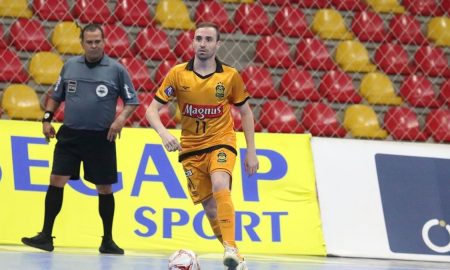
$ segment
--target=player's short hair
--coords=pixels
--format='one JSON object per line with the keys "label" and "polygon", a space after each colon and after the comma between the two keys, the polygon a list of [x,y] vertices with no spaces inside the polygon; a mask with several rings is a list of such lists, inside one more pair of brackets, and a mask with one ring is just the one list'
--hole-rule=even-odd
{"label": "player's short hair", "polygon": [[217,41],[221,40],[220,39],[220,32],[218,27],[215,23],[209,22],[202,22],[196,25],[196,30],[200,28],[204,28],[211,27],[215,29],[217,34]]}
{"label": "player's short hair", "polygon": [[84,33],[87,32],[93,32],[97,30],[99,30],[101,32],[101,36],[103,40],[104,38],[104,33],[102,28],[101,25],[92,23],[88,24],[81,29],[80,38],[82,42],[84,39]]}

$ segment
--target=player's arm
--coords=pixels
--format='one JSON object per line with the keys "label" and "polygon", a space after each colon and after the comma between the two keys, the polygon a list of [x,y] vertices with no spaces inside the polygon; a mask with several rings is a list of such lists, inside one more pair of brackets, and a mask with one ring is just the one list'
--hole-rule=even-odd
{"label": "player's arm", "polygon": [[50,97],[47,102],[45,109],[45,112],[42,120],[43,126],[43,133],[47,141],[51,140],[49,139],[55,137],[55,130],[51,122],[53,118],[54,114],[58,108],[60,104],[61,103],[56,101]]}
{"label": "player's arm", "polygon": [[182,150],[181,146],[177,138],[170,133],[162,123],[160,118],[159,111],[164,105],[164,104],[160,102],[155,99],[153,99],[151,103],[148,107],[146,113],[146,117],[150,124],[155,130],[161,138],[163,144],[167,151],[171,152],[179,150],[180,151]]}
{"label": "player's arm", "polygon": [[246,141],[247,148],[247,152],[245,162],[246,171],[248,175],[252,175],[257,172],[259,167],[259,163],[256,155],[256,151],[254,135],[254,118],[253,113],[247,101],[244,104],[238,107],[241,117],[242,126]]}

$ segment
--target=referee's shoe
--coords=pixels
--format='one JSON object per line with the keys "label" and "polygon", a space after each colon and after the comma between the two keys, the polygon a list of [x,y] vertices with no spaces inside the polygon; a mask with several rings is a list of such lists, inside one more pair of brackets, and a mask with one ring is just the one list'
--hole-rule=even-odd
{"label": "referee's shoe", "polygon": [[29,246],[50,252],[54,250],[53,239],[55,237],[50,236],[43,232],[39,232],[36,236],[28,238],[29,237],[24,237],[21,239],[24,244]]}
{"label": "referee's shoe", "polygon": [[124,250],[122,248],[118,247],[111,237],[103,236],[102,242],[100,248],[99,247],[99,252],[103,254],[116,254],[120,255],[124,254]]}

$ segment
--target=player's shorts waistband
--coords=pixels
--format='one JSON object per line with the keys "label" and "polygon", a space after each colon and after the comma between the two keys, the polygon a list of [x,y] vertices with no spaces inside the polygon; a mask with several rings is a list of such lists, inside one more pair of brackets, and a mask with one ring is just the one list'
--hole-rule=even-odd
{"label": "player's shorts waistband", "polygon": [[179,157],[179,162],[191,156],[198,155],[211,152],[218,149],[223,148],[225,148],[229,150],[235,154],[236,156],[237,154],[237,152],[235,148],[229,145],[221,144],[219,145],[217,145],[202,149],[189,152],[181,154]]}

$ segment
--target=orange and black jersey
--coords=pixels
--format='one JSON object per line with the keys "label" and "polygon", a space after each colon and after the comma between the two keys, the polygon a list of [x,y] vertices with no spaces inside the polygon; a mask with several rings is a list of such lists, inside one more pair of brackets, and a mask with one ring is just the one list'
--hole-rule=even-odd
{"label": "orange and black jersey", "polygon": [[180,160],[190,155],[211,151],[220,147],[226,147],[236,153],[236,138],[233,126],[233,119],[231,115],[231,104],[239,106],[245,103],[249,96],[241,76],[235,68],[225,65],[216,58],[216,68],[215,72],[206,76],[202,76],[198,74],[193,70],[194,60],[181,64],[177,65],[170,70],[158,90],[155,96],[156,100],[164,104],[176,98],[181,114],[181,126],[182,130],[181,139],[181,145],[184,150],[180,154]]}

